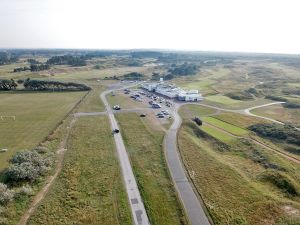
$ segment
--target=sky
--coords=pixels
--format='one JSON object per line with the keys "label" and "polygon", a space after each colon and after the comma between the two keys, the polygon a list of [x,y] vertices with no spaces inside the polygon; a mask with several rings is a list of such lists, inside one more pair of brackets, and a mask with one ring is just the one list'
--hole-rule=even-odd
{"label": "sky", "polygon": [[300,54],[300,0],[294,0],[0,0],[0,48],[78,48],[101,49],[161,49],[215,51],[283,53]]}

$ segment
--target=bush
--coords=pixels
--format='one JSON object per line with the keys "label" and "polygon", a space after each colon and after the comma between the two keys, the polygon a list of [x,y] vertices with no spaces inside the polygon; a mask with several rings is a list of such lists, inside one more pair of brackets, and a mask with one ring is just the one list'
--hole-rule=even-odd
{"label": "bush", "polygon": [[5,184],[1,183],[0,184],[0,203],[1,205],[5,205],[12,200],[14,196],[14,192],[13,190],[9,190]]}
{"label": "bush", "polygon": [[298,145],[300,145],[300,131],[289,125],[285,125],[285,126],[277,124],[268,124],[261,123],[253,125],[248,128],[253,131],[259,135],[270,139],[284,140],[288,143]]}
{"label": "bush", "polygon": [[34,151],[22,151],[24,152],[19,152],[14,155],[10,161],[11,165],[6,172],[6,176],[8,180],[17,182],[20,181],[25,181],[25,180],[33,182],[34,181],[40,176],[45,174],[46,171],[48,171],[51,164],[51,160],[48,158],[43,158],[38,152]]}
{"label": "bush", "polygon": [[44,154],[48,152],[49,150],[49,149],[43,146],[39,146],[37,147],[33,150],[40,154]]}
{"label": "bush", "polygon": [[268,95],[264,97],[267,99],[268,99],[276,101],[281,101],[285,102],[289,101],[285,98],[278,96],[276,96]]}
{"label": "bush", "polygon": [[29,196],[33,194],[33,189],[29,186],[22,186],[18,192],[18,195],[22,195]]}
{"label": "bush", "polygon": [[272,184],[284,192],[288,194],[293,196],[297,196],[298,194],[297,189],[290,179],[278,172],[271,171],[267,171],[262,174],[261,174],[259,178],[264,181],[270,182]]}

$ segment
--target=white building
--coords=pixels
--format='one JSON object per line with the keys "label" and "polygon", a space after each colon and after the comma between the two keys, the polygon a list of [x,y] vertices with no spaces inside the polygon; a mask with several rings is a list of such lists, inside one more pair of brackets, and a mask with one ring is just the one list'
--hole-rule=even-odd
{"label": "white building", "polygon": [[166,84],[161,81],[162,82],[156,83],[151,83],[143,84],[142,86],[143,88],[149,90],[147,91],[155,92],[159,94],[163,95],[169,98],[178,98],[178,100],[185,101],[199,101],[203,99],[202,95],[200,94],[198,90],[184,90],[171,84]]}

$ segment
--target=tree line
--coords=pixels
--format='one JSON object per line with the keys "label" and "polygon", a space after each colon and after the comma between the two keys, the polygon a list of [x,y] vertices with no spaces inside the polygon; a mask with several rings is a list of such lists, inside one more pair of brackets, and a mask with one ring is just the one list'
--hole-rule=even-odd
{"label": "tree line", "polygon": [[83,55],[84,56],[76,56],[68,55],[64,55],[62,56],[54,56],[47,60],[46,64],[51,65],[63,65],[80,66],[86,66],[86,59],[88,59],[88,57]]}
{"label": "tree line", "polygon": [[18,86],[19,84],[23,84],[25,90],[36,91],[50,91],[48,90],[55,91],[87,91],[92,89],[88,86],[84,84],[69,82],[63,83],[65,82],[46,80],[32,80],[28,78],[29,79],[23,80],[19,80],[16,82],[12,79],[0,79],[0,90],[5,91],[15,90]]}
{"label": "tree line", "polygon": [[0,52],[0,65],[10,64],[15,62],[19,59],[18,58],[16,55],[5,52]]}

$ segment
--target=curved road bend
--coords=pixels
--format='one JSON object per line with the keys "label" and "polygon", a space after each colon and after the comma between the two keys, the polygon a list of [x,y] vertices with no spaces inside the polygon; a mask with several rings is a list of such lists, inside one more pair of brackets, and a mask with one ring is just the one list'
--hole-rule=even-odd
{"label": "curved road bend", "polygon": [[167,132],[164,143],[165,147],[166,154],[166,158],[173,181],[176,188],[179,194],[184,206],[188,217],[192,225],[210,225],[209,221],[198,198],[193,189],[186,175],[184,167],[180,159],[180,156],[178,152],[177,145],[177,132],[181,124],[181,119],[177,112],[178,112],[179,107],[176,103],[174,111],[175,111],[173,116],[174,120],[173,124]]}
{"label": "curved road bend", "polygon": [[[124,181],[131,210],[135,225],[150,225],[146,212],[135,178],[130,163],[121,134],[119,133],[114,135],[118,156],[120,163]],[[110,90],[101,93],[101,98],[105,106],[110,122],[112,130],[115,129],[119,129],[117,122],[115,118],[112,110],[107,101],[105,95],[112,91]]]}

